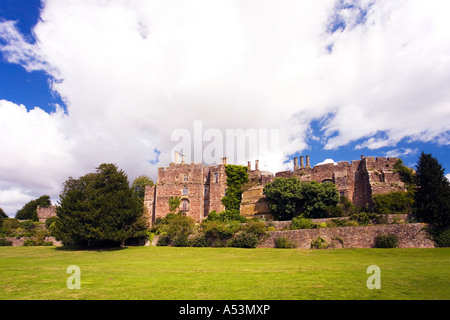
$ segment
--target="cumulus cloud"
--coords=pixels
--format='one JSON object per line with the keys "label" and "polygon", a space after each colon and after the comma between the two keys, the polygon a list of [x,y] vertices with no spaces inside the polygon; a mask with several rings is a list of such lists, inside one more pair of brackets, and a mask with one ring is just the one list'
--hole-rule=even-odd
{"label": "cumulus cloud", "polygon": [[[27,43],[11,21],[0,22],[0,50],[4,58],[29,70],[43,70],[49,74],[52,88],[66,100],[67,109],[48,114],[37,108],[28,112],[24,107],[1,101],[0,112],[16,124],[3,127],[0,146],[10,158],[0,160],[0,181],[6,181],[4,190],[21,190],[23,195],[40,195],[39,187],[57,196],[56,190],[68,175],[76,176],[91,171],[102,162],[115,162],[132,177],[145,173],[156,178],[156,167],[170,163],[170,153],[175,143],[170,138],[174,130],[181,128],[193,133],[194,121],[201,120],[204,129],[217,129],[225,135],[226,129],[279,130],[279,150],[275,152],[262,148],[258,155],[271,171],[283,169],[287,156],[307,148],[311,120],[322,120],[322,140],[326,149],[335,149],[360,139],[359,147],[375,149],[395,145],[403,138],[449,144],[450,114],[450,49],[448,20],[446,16],[448,1],[331,0],[317,1],[187,1],[165,2],[142,0],[46,0],[34,31],[36,43]],[[251,159],[231,159],[242,164]],[[0,116],[1,125],[9,123]]]}

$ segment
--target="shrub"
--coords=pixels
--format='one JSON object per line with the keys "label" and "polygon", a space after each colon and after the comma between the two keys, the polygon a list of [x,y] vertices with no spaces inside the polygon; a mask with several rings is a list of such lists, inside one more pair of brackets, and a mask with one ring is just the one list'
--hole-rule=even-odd
{"label": "shrub", "polygon": [[411,213],[412,208],[414,201],[412,192],[399,192],[393,192],[386,194],[379,194],[373,196],[374,206],[374,212],[381,214],[407,214]]}
{"label": "shrub", "polygon": [[324,238],[320,237],[319,237],[312,241],[311,244],[311,249],[325,249],[329,247],[329,245]]}
{"label": "shrub", "polygon": [[374,223],[376,223],[380,216],[374,213],[360,212],[358,213],[353,214],[350,216],[350,220],[354,220],[358,222],[359,225],[368,225]]}
{"label": "shrub", "polygon": [[254,234],[257,238],[259,238],[266,235],[266,226],[264,222],[260,221],[250,220],[245,224],[244,229],[245,232]]}
{"label": "shrub", "polygon": [[191,247],[207,247],[209,246],[209,242],[205,235],[203,234],[199,234],[194,237],[189,238],[188,242]]}
{"label": "shrub", "polygon": [[392,234],[384,234],[377,236],[375,240],[375,246],[378,248],[394,248],[398,247],[398,238],[396,235]]}
{"label": "shrub", "polygon": [[12,242],[2,237],[0,237],[0,246],[12,246]]}
{"label": "shrub", "polygon": [[23,246],[36,246],[37,244],[35,240],[31,239],[28,239],[24,241]]}
{"label": "shrub", "polygon": [[157,244],[157,246],[168,246],[170,243],[170,239],[168,235],[166,234],[162,234],[159,238]]}
{"label": "shrub", "polygon": [[313,228],[313,224],[311,219],[305,218],[302,216],[298,216],[294,218],[293,217],[291,224],[291,229],[309,229]]}
{"label": "shrub", "polygon": [[435,239],[435,241],[438,247],[450,247],[450,229],[445,231],[444,231],[438,235]]}
{"label": "shrub", "polygon": [[275,240],[275,248],[296,248],[297,246],[297,245],[286,237],[284,236],[280,237]]}
{"label": "shrub", "polygon": [[254,248],[258,245],[259,238],[256,234],[248,232],[240,232],[236,237],[233,242],[233,246],[235,247],[248,248]]}

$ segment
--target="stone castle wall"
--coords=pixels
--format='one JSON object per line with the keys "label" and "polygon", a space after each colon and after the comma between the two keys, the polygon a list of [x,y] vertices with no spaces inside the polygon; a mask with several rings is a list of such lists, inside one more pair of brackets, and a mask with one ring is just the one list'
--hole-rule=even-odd
{"label": "stone castle wall", "polygon": [[[362,156],[360,160],[349,162],[344,161],[313,166],[310,166],[309,156],[306,156],[306,166],[301,156],[299,166],[298,158],[294,158],[294,166],[292,171],[284,171],[273,174],[269,172],[259,170],[259,161],[255,161],[255,167],[253,171],[249,161],[248,170],[250,183],[243,192],[240,210],[242,215],[247,217],[258,216],[265,216],[268,220],[272,219],[268,203],[263,193],[263,187],[277,177],[296,177],[303,182],[317,181],[322,182],[331,182],[335,184],[341,196],[345,196],[357,206],[371,208],[373,204],[372,196],[376,194],[387,193],[394,191],[407,191],[394,167],[399,158],[379,158]],[[181,162],[177,159],[167,167],[158,169],[158,181],[157,186],[146,189],[145,202],[146,213],[149,217],[149,222],[154,223],[157,218],[166,216],[170,212],[168,202],[170,197],[181,197],[182,203],[179,210],[199,222],[207,216],[213,210],[219,212],[224,210],[221,200],[225,194],[226,187],[225,158],[222,164],[210,167],[200,164]]]}
{"label": "stone castle wall", "polygon": [[226,187],[226,182],[225,163],[215,166],[208,167],[201,164],[178,162],[170,163],[169,167],[158,169],[158,178],[156,186],[146,188],[144,200],[144,205],[149,223],[153,224],[157,218],[163,218],[170,212],[169,201],[170,197],[180,197],[181,204],[176,212],[180,211],[191,217],[198,222],[202,220],[212,211],[223,211],[224,207],[221,200],[225,195]]}
{"label": "stone castle wall", "polygon": [[[284,171],[276,173],[275,177],[296,177],[302,182],[308,182],[312,181],[323,182],[331,182],[335,184],[340,195],[348,198],[354,205],[362,207],[373,208],[373,195],[398,191],[406,191],[404,184],[401,180],[399,175],[394,169],[394,165],[398,160],[398,158],[384,158],[366,157],[362,156],[361,160],[349,162],[343,161],[336,163],[329,163],[310,167],[308,155],[306,167],[301,159],[299,167],[297,158],[294,159],[294,167],[292,171]],[[270,219],[270,210],[268,210],[268,204],[263,193],[263,188],[265,183],[273,181],[274,176],[259,176],[252,171],[251,178],[258,183],[243,192],[241,206],[241,212],[244,216],[263,215]]]}
{"label": "stone castle wall", "polygon": [[38,206],[37,209],[37,215],[40,223],[41,222],[45,222],[48,218],[55,217],[56,217],[56,206],[42,207]]}

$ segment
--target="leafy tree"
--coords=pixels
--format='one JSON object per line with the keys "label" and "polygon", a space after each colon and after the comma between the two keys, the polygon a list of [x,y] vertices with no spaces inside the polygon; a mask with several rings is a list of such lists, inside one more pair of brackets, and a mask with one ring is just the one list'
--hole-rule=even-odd
{"label": "leafy tree", "polygon": [[44,195],[38,198],[39,199],[32,200],[25,204],[16,214],[16,219],[23,220],[27,220],[27,219],[35,221],[38,221],[37,212],[37,208],[38,206],[43,207],[49,207],[51,204],[50,198],[48,195]]}
{"label": "leafy tree", "polygon": [[290,220],[299,210],[299,206],[301,187],[300,181],[295,177],[284,178],[282,177],[274,178],[274,181],[265,185],[263,189],[263,192],[269,202],[269,208],[272,210],[275,220]]}
{"label": "leafy tree", "polygon": [[413,214],[417,220],[433,224],[441,228],[449,227],[450,223],[450,183],[444,174],[444,170],[438,160],[430,154],[426,154],[422,152],[418,162],[415,179],[416,186],[416,190],[414,198]]}
{"label": "leafy tree", "polygon": [[8,218],[8,216],[0,206],[0,219],[4,218]]}
{"label": "leafy tree", "polygon": [[264,187],[263,191],[269,202],[269,207],[272,211],[276,220],[288,220],[299,214],[307,218],[322,218],[328,216],[329,206],[336,206],[340,199],[339,194],[334,184],[329,182],[323,183],[319,183],[315,181],[302,183],[295,177],[286,178],[278,177],[273,182],[268,184]]}
{"label": "leafy tree", "polygon": [[135,192],[137,196],[143,200],[145,195],[145,187],[148,186],[153,186],[154,184],[153,180],[149,177],[145,175],[141,175],[133,180],[131,187],[134,193]]}
{"label": "leafy tree", "polygon": [[227,211],[235,210],[239,210],[242,197],[242,186],[249,181],[248,176],[247,167],[243,166],[235,165],[226,165],[225,170],[227,177],[227,188],[226,195],[222,199],[222,203]]}
{"label": "leafy tree", "polygon": [[305,217],[310,218],[324,218],[328,217],[328,212],[327,207],[331,206],[335,206],[340,202],[340,197],[337,189],[335,185],[331,182],[319,183],[315,181],[307,183],[302,183],[300,193],[300,203],[299,207],[301,212]]}
{"label": "leafy tree", "polygon": [[70,178],[65,182],[57,210],[58,219],[54,222],[53,233],[56,237],[62,240],[64,244],[68,244],[84,246],[118,246],[127,239],[135,236],[137,231],[142,231],[147,228],[140,223],[140,219],[143,213],[142,203],[130,187],[126,174],[114,164],[101,164],[94,173],[90,173],[77,179]]}

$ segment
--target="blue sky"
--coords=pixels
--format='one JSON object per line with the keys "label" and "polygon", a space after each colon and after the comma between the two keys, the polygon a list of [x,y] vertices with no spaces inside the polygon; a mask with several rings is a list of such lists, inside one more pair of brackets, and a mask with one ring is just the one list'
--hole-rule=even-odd
{"label": "blue sky", "polygon": [[[0,206],[11,216],[29,200],[48,193],[56,203],[63,182],[70,176],[78,176],[94,170],[100,163],[113,162],[126,171],[130,180],[143,173],[156,178],[157,168],[170,162],[174,144],[170,137],[176,129],[184,128],[191,131],[194,121],[202,121],[204,127],[224,132],[228,129],[276,129],[281,131],[279,153],[261,149],[258,157],[272,171],[288,169],[294,156],[309,155],[313,165],[328,159],[339,161],[357,160],[362,156],[398,156],[413,168],[421,152],[432,153],[450,173],[449,145],[450,141],[450,26],[444,13],[450,8],[448,1],[432,1],[412,0],[405,3],[383,0],[325,0],[318,3],[303,1],[246,1],[184,1],[162,4],[155,1],[124,0],[100,1],[48,0],[43,4],[35,0],[3,0],[0,4],[0,126]],[[245,165],[249,159],[242,158],[234,161]]]}

